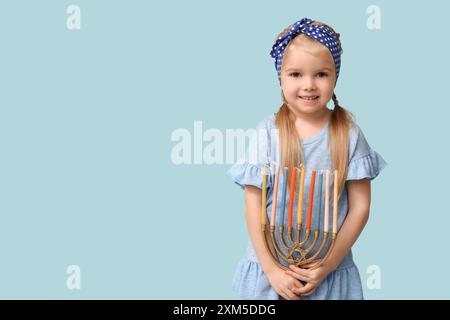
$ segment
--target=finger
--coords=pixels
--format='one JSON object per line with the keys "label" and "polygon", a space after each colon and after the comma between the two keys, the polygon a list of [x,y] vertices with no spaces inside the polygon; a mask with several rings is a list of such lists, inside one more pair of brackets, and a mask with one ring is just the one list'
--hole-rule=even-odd
{"label": "finger", "polygon": [[297,294],[304,295],[304,294],[309,292],[310,291],[316,287],[310,283],[307,283],[304,287],[297,289],[296,292]]}
{"label": "finger", "polygon": [[302,296],[298,293],[298,290],[302,287],[294,287],[290,290],[299,298]]}
{"label": "finger", "polygon": [[295,279],[302,281],[308,282],[309,278],[308,278],[301,274],[299,274],[290,270],[286,270],[286,274],[290,275],[291,276]]}
{"label": "finger", "polygon": [[285,300],[289,300],[288,296],[286,296],[284,292],[279,292],[278,294]]}
{"label": "finger", "polygon": [[314,260],[312,261],[307,263],[301,266],[303,268],[309,268],[313,266],[319,262],[321,260]]}
{"label": "finger", "polygon": [[295,287],[300,288],[304,286],[304,284],[300,281],[296,279],[293,279]]}
{"label": "finger", "polygon": [[316,290],[316,288],[314,288],[308,292],[301,294],[301,296],[308,296],[315,292]]}
{"label": "finger", "polygon": [[303,276],[304,277],[308,279],[310,279],[310,274],[311,272],[309,270],[297,267],[293,265],[290,265],[288,270],[289,270],[295,273]]}
{"label": "finger", "polygon": [[294,285],[293,287],[291,283],[290,285],[288,285],[282,289],[284,293],[284,294],[288,296],[290,300],[296,299],[298,298],[296,294],[294,293],[292,289],[294,289],[295,291],[296,287]]}
{"label": "finger", "polygon": [[286,294],[284,291],[280,291],[279,294],[281,296],[282,296],[284,300],[291,300]]}
{"label": "finger", "polygon": [[298,298],[298,297],[294,292],[289,289],[287,289],[282,292],[284,292],[287,297],[288,295],[289,300],[297,300]]}

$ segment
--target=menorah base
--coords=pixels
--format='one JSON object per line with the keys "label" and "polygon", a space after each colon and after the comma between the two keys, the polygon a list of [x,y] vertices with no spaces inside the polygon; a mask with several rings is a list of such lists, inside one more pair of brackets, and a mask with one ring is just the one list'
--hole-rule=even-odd
{"label": "menorah base", "polygon": [[318,258],[326,244],[329,236],[329,232],[324,232],[320,246],[314,254],[309,257],[306,256],[313,250],[317,243],[320,233],[317,229],[314,232],[312,244],[307,247],[304,247],[311,236],[310,230],[306,230],[304,239],[301,242],[301,225],[297,225],[296,241],[292,238],[292,228],[288,228],[288,240],[286,241],[283,230],[283,227],[278,227],[278,233],[280,241],[286,253],[283,252],[276,241],[275,226],[270,226],[270,230],[266,224],[261,224],[265,246],[277,266],[284,270],[289,268],[279,261],[281,259],[289,265],[294,265],[298,267],[302,267],[313,270],[321,266],[328,258],[331,253],[334,246],[337,234],[332,232],[331,237],[331,242],[326,253],[322,258]]}

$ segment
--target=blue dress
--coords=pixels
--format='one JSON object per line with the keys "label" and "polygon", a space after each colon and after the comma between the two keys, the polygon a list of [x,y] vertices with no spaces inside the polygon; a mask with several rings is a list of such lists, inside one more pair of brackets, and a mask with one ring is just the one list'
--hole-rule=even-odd
{"label": "blue dress", "polygon": [[[252,185],[262,189],[262,168],[264,164],[268,165],[267,190],[266,206],[269,223],[273,199],[274,172],[275,164],[279,165],[281,156],[278,135],[275,124],[275,115],[271,114],[258,124],[244,155],[227,172],[236,184],[243,188],[247,185]],[[245,257],[239,261],[232,282],[232,288],[243,299],[282,299],[271,286],[262,269],[250,240],[247,246]],[[353,260],[351,249],[338,267],[330,273],[313,293],[302,299],[363,299],[362,285],[358,269]],[[386,164],[382,157],[369,146],[360,128],[355,124],[349,130],[349,160],[347,180],[357,180],[366,178],[375,179]],[[304,139],[300,141],[306,164],[306,173],[304,185],[303,208],[303,221],[306,221],[306,215],[312,170],[322,171],[332,169],[331,157],[328,144],[329,123],[316,134],[308,139]],[[338,203],[338,229],[342,224],[348,211],[347,186],[345,186]],[[280,191],[284,180],[280,170],[277,200],[277,226],[280,222],[281,195]],[[319,226],[322,231],[324,221],[322,215],[312,214],[319,218]],[[289,201],[289,191],[286,198],[286,212]],[[294,201],[294,208],[293,212],[297,212],[297,201]],[[287,212],[284,216],[284,225],[287,225]],[[333,210],[331,197],[329,211]],[[333,223],[330,217],[329,223],[330,229]],[[325,251],[317,256],[322,257]],[[315,188],[317,188],[317,176],[316,178]],[[330,188],[330,196],[334,189]],[[298,194],[296,189],[295,195],[296,199]],[[325,250],[330,244],[326,243]],[[321,236],[317,243],[321,243]],[[329,186],[332,187],[332,179]]]}

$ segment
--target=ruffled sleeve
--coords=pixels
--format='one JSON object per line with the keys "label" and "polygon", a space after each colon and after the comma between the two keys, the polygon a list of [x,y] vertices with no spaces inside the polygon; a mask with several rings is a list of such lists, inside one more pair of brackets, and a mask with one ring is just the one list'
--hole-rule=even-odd
{"label": "ruffled sleeve", "polygon": [[[227,173],[234,181],[238,185],[243,189],[246,185],[250,185],[255,186],[262,189],[262,166],[253,165],[247,162],[242,163],[237,163],[232,166]],[[267,182],[269,187],[270,181],[270,177]]]}
{"label": "ruffled sleeve", "polygon": [[245,185],[251,185],[262,189],[262,181],[263,167],[267,166],[267,188],[270,188],[272,184],[271,171],[271,167],[269,159],[269,150],[270,141],[268,129],[266,125],[266,121],[263,121],[257,125],[256,130],[254,129],[250,130],[251,133],[248,146],[246,147],[244,155],[235,163],[232,166],[227,172],[228,176],[238,185],[244,190]]}
{"label": "ruffled sleeve", "polygon": [[378,176],[381,171],[387,164],[383,158],[375,151],[370,147],[363,133],[357,125],[352,132],[353,132],[350,138],[349,159],[348,174],[346,180],[358,180],[366,178],[370,178],[371,181]]}

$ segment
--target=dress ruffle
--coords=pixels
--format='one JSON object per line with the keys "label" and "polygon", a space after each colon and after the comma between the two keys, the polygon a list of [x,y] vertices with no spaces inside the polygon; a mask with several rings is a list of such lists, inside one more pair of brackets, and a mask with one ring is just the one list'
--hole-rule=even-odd
{"label": "dress ruffle", "polygon": [[[233,180],[237,184],[243,189],[246,185],[250,185],[255,186],[262,189],[262,167],[250,164],[247,162],[238,162],[229,169],[227,173]],[[267,188],[271,188],[271,176],[269,173],[267,180]]]}
{"label": "dress ruffle", "polygon": [[351,160],[348,167],[348,172],[346,180],[358,180],[366,178],[370,178],[371,181],[378,176],[380,172],[387,164],[381,156],[375,151],[371,149],[368,155],[357,159]]}
{"label": "dress ruffle", "polygon": [[232,287],[233,291],[237,292],[242,299],[278,300],[279,298],[277,293],[273,290],[262,269],[258,262],[244,258],[239,261],[232,282]]}
{"label": "dress ruffle", "polygon": [[[302,297],[302,300],[359,300],[363,299],[363,292],[359,272],[357,267],[352,261],[344,266],[339,267],[328,275],[327,277],[311,295]],[[276,291],[272,288],[259,263],[259,262],[244,258],[239,261],[236,270],[232,283],[232,289],[239,295],[241,299],[260,300],[277,300],[281,298]]]}

